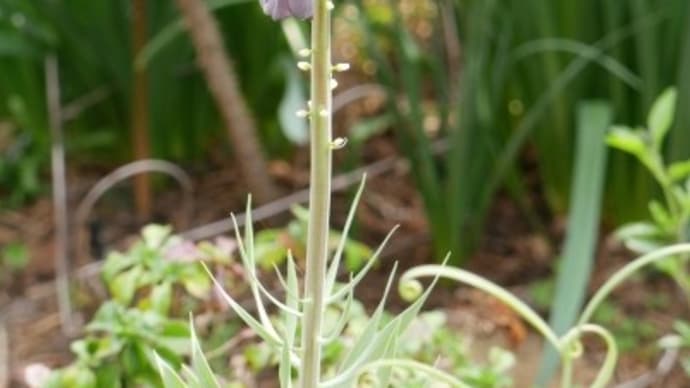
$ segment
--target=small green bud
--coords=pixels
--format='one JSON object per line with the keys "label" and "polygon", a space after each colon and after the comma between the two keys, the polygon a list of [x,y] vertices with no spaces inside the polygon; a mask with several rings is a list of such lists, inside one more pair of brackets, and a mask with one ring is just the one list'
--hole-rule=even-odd
{"label": "small green bud", "polygon": [[331,147],[334,151],[335,150],[341,149],[345,147],[348,141],[347,138],[340,137],[333,139],[333,141],[331,143]]}
{"label": "small green bud", "polygon": [[411,302],[419,298],[424,290],[422,284],[417,280],[413,279],[411,280],[404,280],[399,283],[399,293],[402,299],[408,302]]}
{"label": "small green bud", "polygon": [[576,339],[571,342],[565,345],[564,351],[568,357],[572,359],[576,359],[582,356],[584,349],[582,343],[579,339]]}
{"label": "small green bud", "polygon": [[375,388],[380,387],[380,383],[378,378],[375,373],[370,372],[366,370],[358,379],[357,384],[357,388]]}
{"label": "small green bud", "polygon": [[333,66],[333,71],[337,72],[341,72],[348,71],[350,68],[350,64],[348,63],[339,63]]}

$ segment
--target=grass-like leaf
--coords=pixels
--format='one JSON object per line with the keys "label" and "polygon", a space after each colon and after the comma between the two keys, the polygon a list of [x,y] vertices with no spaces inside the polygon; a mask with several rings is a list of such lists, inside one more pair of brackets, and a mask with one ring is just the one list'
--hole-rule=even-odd
{"label": "grass-like leaf", "polygon": [[378,258],[388,241],[399,227],[397,224],[387,235],[367,263],[350,282],[336,291],[328,297],[327,304],[334,303],[346,295],[359,284],[359,283],[366,275],[376,262]]}
{"label": "grass-like leaf", "polygon": [[282,341],[274,330],[269,330],[265,327],[245,309],[238,303],[224,290],[222,286],[209,271],[209,276],[211,276],[216,287],[219,293],[241,319],[249,326],[263,339],[272,346],[279,348],[284,345]]}
{"label": "grass-like leaf", "polygon": [[159,371],[163,384],[164,388],[188,388],[186,384],[173,368],[164,360],[157,354],[154,354],[155,359],[158,366]]}
{"label": "grass-like leaf", "polygon": [[349,211],[345,224],[342,231],[340,240],[328,270],[326,281],[326,287],[327,295],[329,295],[333,292],[333,288],[337,277],[338,271],[342,256],[353,220],[366,182],[366,174],[364,174],[351,205]]}
{"label": "grass-like leaf", "polygon": [[[599,224],[605,178],[607,149],[604,140],[612,118],[612,113],[608,104],[601,102],[585,102],[578,109],[578,128],[577,151],[573,187],[572,201],[566,239],[556,281],[556,290],[550,319],[550,323],[556,334],[562,334],[574,323],[585,297],[586,289],[595,257],[595,251],[598,239]],[[555,370],[557,357],[554,348],[547,344],[540,368],[541,382],[550,380],[550,371]]]}
{"label": "grass-like leaf", "polygon": [[190,315],[190,325],[192,348],[192,367],[197,377],[199,378],[200,388],[221,388],[207,361],[197,337],[193,324],[193,320]]}
{"label": "grass-like leaf", "polygon": [[251,195],[248,199],[245,218],[245,237],[248,244],[251,248],[251,253],[246,249],[239,231],[238,223],[233,213],[231,217],[233,223],[241,259],[243,263],[245,271],[251,278],[249,282],[251,292],[254,298],[259,317],[261,323],[267,331],[271,332],[273,336],[277,337],[277,333],[269,318],[263,303],[258,285],[258,281],[251,280],[256,278],[255,273],[256,269],[255,265],[255,261],[253,257],[253,231],[251,226],[246,226],[252,224],[251,213]]}

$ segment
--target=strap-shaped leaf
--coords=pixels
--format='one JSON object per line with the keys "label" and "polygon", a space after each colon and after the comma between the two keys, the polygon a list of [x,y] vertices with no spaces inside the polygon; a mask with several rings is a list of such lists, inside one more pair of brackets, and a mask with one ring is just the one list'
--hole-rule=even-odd
{"label": "strap-shaped leaf", "polygon": [[382,297],[376,309],[370,318],[361,334],[340,366],[339,371],[342,373],[349,368],[352,369],[352,366],[357,364],[357,362],[366,352],[367,348],[371,346],[375,341],[383,315],[385,305],[390,288],[392,284],[394,274],[397,268],[397,263],[388,280]]}
{"label": "strap-shaped leaf", "polygon": [[184,380],[186,381],[189,388],[197,388],[201,387],[201,383],[193,370],[186,364],[182,364],[181,369],[181,374]]}
{"label": "strap-shaped leaf", "polygon": [[336,323],[333,328],[332,332],[320,340],[323,345],[328,344],[333,342],[337,339],[344,329],[348,322],[348,319],[350,315],[354,299],[354,289],[351,289],[347,296],[346,300],[345,305],[342,309],[341,315]]}
{"label": "strap-shaped leaf", "polygon": [[[299,310],[299,305],[304,303],[308,300],[299,298],[299,292],[298,288],[296,293],[289,289],[288,283],[285,279],[285,277],[281,274],[280,270],[276,264],[273,264],[274,271],[278,280],[286,294],[293,298],[297,301],[296,307],[294,307],[295,310]],[[288,255],[292,255],[291,251],[288,249]]]}
{"label": "strap-shaped leaf", "polygon": [[[291,251],[288,250],[287,255],[287,267],[286,302],[287,306],[296,310],[299,308],[299,286],[297,277],[296,266]],[[295,341],[298,321],[297,316],[293,315],[289,315],[285,314],[285,326],[286,330],[285,337],[285,342],[287,347],[291,348]]]}
{"label": "strap-shaped leaf", "polygon": [[675,182],[681,181],[689,176],[690,176],[690,160],[685,160],[687,161],[682,161],[673,163],[669,166],[668,170],[668,174],[672,181]]}
{"label": "strap-shaped leaf", "polygon": [[156,353],[154,355],[159,371],[164,388],[189,388],[181,378],[171,366]]}
{"label": "strap-shaped leaf", "polygon": [[192,367],[202,387],[207,388],[221,388],[206,359],[195,332],[191,315],[189,324],[191,333],[192,351]]}
{"label": "strap-shaped leaf", "polygon": [[[216,287],[216,288],[220,294],[240,318],[258,334],[263,339],[272,346],[277,348],[283,346],[283,342],[282,341],[274,330],[273,331],[269,330],[265,327],[248,312],[227,293],[226,293],[221,284],[213,276],[209,271],[209,276],[211,276]],[[208,268],[204,267],[208,270]]]}
{"label": "strap-shaped leaf", "polygon": [[336,302],[356,287],[359,282],[363,279],[376,262],[383,249],[386,245],[388,241],[399,227],[399,225],[394,226],[379,246],[365,266],[357,274],[350,282],[328,297],[327,304]]}
{"label": "strap-shaped leaf", "polygon": [[364,174],[349,210],[347,218],[342,231],[340,240],[327,273],[326,284],[327,295],[330,295],[333,291],[334,286],[342,256],[348,237],[351,226],[366,182],[366,174]]}
{"label": "strap-shaped leaf", "polygon": [[[259,315],[259,319],[264,328],[274,336],[277,337],[277,333],[270,320],[263,304],[260,293],[256,283],[250,279],[249,283],[251,291],[255,301],[257,310]],[[256,278],[254,272],[255,270],[254,261],[245,248],[245,245],[239,232],[239,227],[234,214],[231,214],[231,218],[233,223],[241,258],[246,272],[249,273],[252,279]],[[251,205],[250,207],[251,196],[248,200],[247,212],[245,218],[245,225],[251,224]],[[245,229],[245,233],[253,234],[253,229],[250,227]],[[249,236],[248,240],[253,246],[253,236]]]}
{"label": "strap-shaped leaf", "polygon": [[647,121],[648,128],[652,135],[655,147],[659,150],[672,124],[676,106],[677,92],[675,88],[668,88],[656,99],[649,113]]}
{"label": "strap-shaped leaf", "polygon": [[279,367],[279,379],[281,388],[292,388],[292,369],[291,354],[289,345],[286,342],[286,346],[282,347],[281,356]]}

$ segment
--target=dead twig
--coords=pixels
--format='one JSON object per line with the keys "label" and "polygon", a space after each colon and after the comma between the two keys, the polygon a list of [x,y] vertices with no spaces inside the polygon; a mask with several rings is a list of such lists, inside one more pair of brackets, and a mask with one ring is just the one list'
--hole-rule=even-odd
{"label": "dead twig", "polygon": [[59,72],[57,59],[54,55],[50,55],[45,60],[46,96],[48,108],[48,115],[52,141],[51,152],[52,181],[55,230],[55,257],[56,287],[58,303],[60,314],[60,320],[63,332],[68,335],[76,331],[69,288],[69,277],[70,271],[68,259],[69,255],[69,223],[67,205],[67,196],[65,166],[65,155],[60,96]]}
{"label": "dead twig", "polygon": [[216,22],[203,0],[176,0],[197,53],[197,61],[206,79],[207,84],[225,123],[233,148],[235,159],[249,188],[260,205],[278,197],[278,192],[267,172],[268,170],[257,136],[256,126],[239,88],[232,62],[226,51]]}

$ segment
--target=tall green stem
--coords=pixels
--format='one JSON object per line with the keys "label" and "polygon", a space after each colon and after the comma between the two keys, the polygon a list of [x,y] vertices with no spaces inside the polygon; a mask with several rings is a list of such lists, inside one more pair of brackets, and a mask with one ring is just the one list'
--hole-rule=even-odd
{"label": "tall green stem", "polygon": [[330,81],[332,72],[330,38],[330,12],[328,0],[313,0],[314,8],[311,37],[311,105],[310,110],[311,130],[311,164],[309,210],[305,283],[305,297],[307,301],[304,310],[301,340],[303,353],[300,388],[316,388],[319,382],[320,374],[321,350],[319,340],[321,331],[324,299],[324,284],[327,262],[327,244],[329,224],[331,166],[331,92]]}

